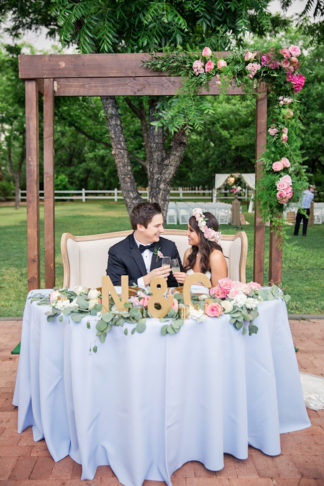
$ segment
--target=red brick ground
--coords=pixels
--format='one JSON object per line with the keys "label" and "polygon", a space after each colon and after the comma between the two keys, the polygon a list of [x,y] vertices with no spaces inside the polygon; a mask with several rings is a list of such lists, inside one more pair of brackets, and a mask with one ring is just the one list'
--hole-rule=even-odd
{"label": "red brick ground", "polygon": [[[79,486],[93,485],[118,486],[118,481],[110,467],[104,466],[98,468],[94,481],[80,481],[81,467],[68,457],[59,462],[55,463],[49,454],[44,441],[34,443],[30,427],[21,434],[17,434],[17,410],[11,403],[13,394],[18,358],[10,355],[10,351],[20,338],[21,322],[17,321],[2,322],[0,324],[0,486]],[[212,472],[205,469],[203,465],[197,462],[189,462],[173,474],[172,480],[174,486],[324,486],[324,410],[316,412],[308,410],[312,427],[302,431],[281,435],[282,455],[275,457],[269,457],[257,450],[249,448],[249,458],[245,461],[240,461],[229,455],[225,455],[225,466],[222,471]],[[315,320],[311,321],[290,321],[295,344],[299,349],[297,356],[301,370],[324,376],[324,321]],[[145,481],[144,486],[164,486],[163,482]]]}

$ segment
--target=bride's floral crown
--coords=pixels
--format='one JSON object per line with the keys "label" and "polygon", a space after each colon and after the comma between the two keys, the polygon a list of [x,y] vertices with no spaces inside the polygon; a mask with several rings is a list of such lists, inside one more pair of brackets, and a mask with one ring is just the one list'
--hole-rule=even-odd
{"label": "bride's floral crown", "polygon": [[207,221],[205,217],[201,208],[194,208],[192,214],[196,219],[198,224],[199,228],[207,240],[219,243],[219,242],[221,238],[221,233],[212,229],[207,226]]}

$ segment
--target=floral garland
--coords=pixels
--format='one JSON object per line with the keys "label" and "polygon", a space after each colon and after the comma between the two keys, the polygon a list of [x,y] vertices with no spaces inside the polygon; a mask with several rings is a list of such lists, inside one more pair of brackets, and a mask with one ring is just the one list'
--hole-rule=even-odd
{"label": "floral garland", "polygon": [[[251,335],[257,333],[258,329],[254,322],[258,315],[258,303],[279,298],[288,302],[290,296],[285,296],[279,288],[275,286],[263,288],[256,282],[243,283],[233,281],[227,277],[220,280],[218,285],[210,289],[208,294],[192,295],[191,299],[194,306],[185,306],[182,293],[174,289],[172,306],[167,316],[161,320],[162,324],[161,331],[162,335],[178,333],[187,318],[203,321],[209,318],[216,318],[228,314],[230,318],[230,322],[236,330],[241,330],[243,334]],[[150,317],[148,306],[151,295],[148,291],[138,290],[125,305],[125,311],[120,312],[112,301],[108,312],[102,314],[101,293],[98,289],[87,289],[83,287],[78,287],[73,290],[65,289],[55,290],[46,295],[39,293],[32,293],[29,298],[31,302],[36,302],[40,305],[49,305],[51,309],[47,314],[47,319],[50,323],[57,318],[61,322],[64,316],[69,316],[74,322],[79,323],[84,317],[93,316],[97,317],[96,326],[96,334],[101,342],[105,341],[107,335],[114,326],[123,328],[126,323],[133,325],[131,334],[144,332],[146,328],[146,319]],[[128,327],[124,327],[124,335],[128,335]],[[91,329],[91,324],[88,320],[87,327]],[[97,346],[93,346],[93,351],[97,352]]]}
{"label": "floral garland", "polygon": [[189,95],[188,100],[193,95],[198,95],[202,88],[208,89],[210,82],[213,78],[221,93],[226,93],[229,86],[233,80],[237,86],[243,85],[246,93],[256,94],[256,88],[262,82],[266,83],[269,95],[269,108],[268,118],[270,122],[268,130],[267,148],[262,155],[263,167],[262,175],[257,184],[257,200],[261,216],[264,222],[270,221],[276,230],[282,233],[282,205],[287,203],[291,200],[298,200],[302,191],[307,187],[307,178],[305,170],[301,163],[300,147],[302,126],[298,115],[298,104],[297,97],[305,82],[305,77],[299,72],[301,51],[298,46],[292,45],[288,48],[279,46],[269,48],[264,52],[254,52],[238,50],[231,53],[225,58],[216,58],[209,47],[205,47],[199,57],[192,53],[181,53],[161,55],[152,55],[151,59],[143,62],[144,66],[153,71],[168,71],[170,75],[181,75],[183,79],[183,86],[178,94]]}
{"label": "floral garland", "polygon": [[197,208],[193,209],[192,214],[195,218],[197,222],[199,228],[202,233],[207,240],[219,243],[219,242],[221,238],[221,232],[216,231],[211,228],[207,226],[207,221],[205,217],[201,208]]}

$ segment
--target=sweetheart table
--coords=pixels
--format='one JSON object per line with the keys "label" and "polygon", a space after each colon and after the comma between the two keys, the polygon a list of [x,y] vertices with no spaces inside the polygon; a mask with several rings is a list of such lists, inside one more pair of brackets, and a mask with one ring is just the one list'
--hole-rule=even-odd
{"label": "sweetheart table", "polygon": [[[264,301],[259,304],[259,316],[255,322],[259,329],[256,335],[244,336],[229,323],[229,316],[208,319],[202,322],[187,319],[178,334],[162,336],[160,331],[162,324],[158,319],[148,319],[146,331],[142,334],[124,335],[122,328],[114,328],[107,336],[105,343],[99,343],[96,334],[96,317],[86,317],[79,324],[66,317],[49,322],[45,316],[50,307],[38,305],[27,300],[23,320],[20,356],[13,402],[18,408],[18,433],[32,425],[34,441],[44,439],[54,460],[58,461],[68,455],[82,466],[82,479],[93,479],[98,465],[110,465],[120,482],[128,486],[141,486],[145,479],[165,481],[170,486],[172,473],[188,461],[200,461],[208,469],[216,471],[224,467],[224,452],[243,460],[248,457],[248,444],[271,456],[280,454],[280,434],[305,428],[310,425],[303,399],[299,373],[285,303],[281,300]],[[99,347],[95,354],[92,349],[95,343]]]}

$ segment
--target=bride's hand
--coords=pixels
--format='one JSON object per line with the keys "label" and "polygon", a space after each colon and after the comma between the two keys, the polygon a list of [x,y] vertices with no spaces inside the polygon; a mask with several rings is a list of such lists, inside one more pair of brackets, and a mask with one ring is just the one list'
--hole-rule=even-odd
{"label": "bride's hand", "polygon": [[173,272],[173,275],[179,284],[183,284],[185,281],[187,277],[187,274],[184,272]]}

